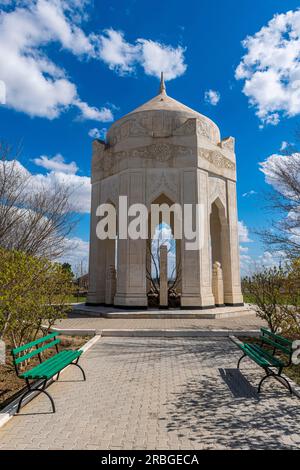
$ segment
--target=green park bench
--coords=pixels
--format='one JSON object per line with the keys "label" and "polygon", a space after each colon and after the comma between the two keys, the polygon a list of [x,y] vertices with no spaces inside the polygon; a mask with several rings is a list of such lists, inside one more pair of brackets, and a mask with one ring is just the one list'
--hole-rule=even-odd
{"label": "green park bench", "polygon": [[[11,351],[17,376],[25,380],[26,381],[27,389],[20,399],[18,404],[17,413],[19,412],[23,400],[25,396],[33,392],[43,393],[47,395],[51,401],[53,413],[55,412],[55,407],[54,402],[50,394],[45,390],[48,380],[52,378],[56,375],[58,380],[60,372],[66,367],[70,365],[76,365],[82,372],[84,380],[86,380],[85,374],[78,362],[83,350],[68,350],[66,349],[59,351],[58,345],[61,341],[58,337],[60,333],[54,332],[29,343],[23,345]],[[20,364],[36,355],[37,355],[40,363],[31,369],[24,372],[20,372]],[[41,352],[53,347],[56,349],[56,354],[45,360],[43,360]],[[30,383],[30,380],[36,381],[41,380],[42,382],[36,388],[31,388],[34,383]]]}
{"label": "green park bench", "polygon": [[[265,370],[266,374],[261,380],[258,387],[258,393],[260,393],[262,384],[267,378],[272,377],[276,379],[288,388],[292,395],[292,389],[290,384],[286,378],[281,375],[284,368],[290,366],[292,362],[292,356],[293,352],[292,345],[292,341],[274,333],[265,328],[261,328],[261,333],[259,339],[259,344],[255,343],[237,343],[237,345],[243,352],[243,353],[238,362],[237,367],[238,369],[243,358],[248,357]],[[281,353],[281,357],[276,357],[277,350]],[[265,347],[269,345],[269,349]]]}

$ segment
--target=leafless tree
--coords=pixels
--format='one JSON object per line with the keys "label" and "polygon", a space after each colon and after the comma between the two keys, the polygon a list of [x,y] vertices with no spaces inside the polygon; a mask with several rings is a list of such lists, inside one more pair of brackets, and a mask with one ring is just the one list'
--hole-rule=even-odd
{"label": "leafless tree", "polygon": [[70,203],[71,190],[64,185],[58,183],[50,189],[42,185],[34,186],[33,176],[19,164],[20,151],[14,152],[11,146],[0,142],[0,246],[9,249],[17,249],[31,254],[53,258],[60,256],[66,249],[66,238],[72,231],[77,222]]}
{"label": "leafless tree", "polygon": [[[280,251],[284,252],[286,256],[292,258],[300,258],[300,156],[294,147],[290,146],[286,150],[284,159],[279,160],[272,170],[272,179],[276,180],[276,184],[267,195],[268,207],[276,218],[272,220],[268,229],[261,230],[256,232],[262,239],[265,245],[274,251]],[[300,131],[297,136],[300,138]]]}

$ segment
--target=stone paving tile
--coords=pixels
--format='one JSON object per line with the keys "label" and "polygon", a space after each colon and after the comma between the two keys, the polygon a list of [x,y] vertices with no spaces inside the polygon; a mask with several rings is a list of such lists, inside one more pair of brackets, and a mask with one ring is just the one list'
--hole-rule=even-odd
{"label": "stone paving tile", "polygon": [[100,332],[103,329],[183,329],[215,329],[238,330],[247,330],[256,329],[265,326],[265,322],[253,315],[246,315],[236,318],[210,319],[183,319],[185,318],[161,319],[150,318],[144,319],[133,319],[129,318],[119,319],[97,318],[87,317],[77,314],[71,314],[69,318],[61,320],[56,323],[56,327],[77,329],[86,328],[95,329]]}
{"label": "stone paving tile", "polygon": [[240,353],[229,339],[195,338],[102,338],[82,358],[81,362],[86,371],[87,382],[81,381],[80,371],[75,368],[68,369],[61,377],[61,381],[50,385],[49,390],[56,402],[57,412],[53,414],[49,413],[50,405],[46,397],[39,396],[23,408],[20,415],[15,417],[0,429],[0,449],[174,449],[300,449],[300,402],[297,397],[289,395],[285,389],[275,382],[266,383],[261,398],[254,393],[249,394],[245,388],[245,380],[249,381],[249,387],[256,386],[263,372],[249,361],[244,361],[240,375],[233,373]]}

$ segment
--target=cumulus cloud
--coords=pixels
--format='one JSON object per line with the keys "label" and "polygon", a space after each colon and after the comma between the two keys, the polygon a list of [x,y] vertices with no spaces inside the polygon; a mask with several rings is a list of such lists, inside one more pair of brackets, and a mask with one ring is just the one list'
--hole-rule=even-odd
{"label": "cumulus cloud", "polygon": [[120,75],[132,74],[136,71],[136,67],[139,65],[143,68],[145,73],[152,76],[159,77],[161,72],[164,71],[165,80],[170,80],[182,75],[186,70],[187,66],[184,62],[184,55],[185,49],[180,46],[175,47],[147,39],[139,38],[132,44],[127,41],[123,33],[110,28],[105,30],[98,38],[98,55],[110,68]]}
{"label": "cumulus cloud", "polygon": [[242,197],[249,197],[253,195],[257,194],[257,192],[253,190],[251,190],[242,194]]}
{"label": "cumulus cloud", "polygon": [[71,264],[73,272],[77,276],[81,275],[81,271],[84,275],[88,270],[89,245],[89,242],[83,240],[78,237],[69,238],[65,239],[65,251],[64,255],[60,257],[58,261],[62,263],[66,262]]}
{"label": "cumulus cloud", "polygon": [[6,86],[4,81],[0,80],[0,104],[4,105],[6,102]]}
{"label": "cumulus cloud", "polygon": [[240,265],[241,275],[244,276],[251,274],[251,273],[254,269],[253,270],[254,264],[254,262],[251,256],[246,254],[241,253],[240,256]]}
{"label": "cumulus cloud", "polygon": [[109,108],[105,107],[103,107],[100,109],[93,107],[90,106],[86,103],[79,100],[77,100],[73,103],[81,110],[81,117],[82,119],[93,120],[103,122],[108,122],[113,121],[114,117],[112,112]]}
{"label": "cumulus cloud", "polygon": [[181,46],[175,47],[148,39],[139,38],[132,44],[127,41],[122,33],[111,28],[104,30],[102,34],[85,33],[82,27],[87,14],[86,9],[89,2],[85,0],[25,0],[11,1],[6,9],[3,0],[0,4],[0,79],[6,86],[6,106],[29,115],[51,119],[56,118],[71,107],[76,107],[80,112],[81,118],[105,122],[113,121],[112,106],[97,108],[88,104],[79,97],[77,87],[70,79],[66,70],[49,57],[49,46],[56,47],[72,54],[80,59],[99,60],[105,63],[120,75],[135,73],[137,66],[141,66],[146,74],[159,77],[161,71],[165,71],[166,81],[175,78],[185,73],[184,50]]}
{"label": "cumulus cloud", "polygon": [[121,75],[133,72],[137,54],[137,47],[128,43],[125,39],[123,33],[112,29],[107,29],[98,37],[99,45],[98,53],[100,58],[108,65],[110,69],[115,71]]}
{"label": "cumulus cloud", "polygon": [[[290,191],[290,187],[285,187],[281,178],[279,181],[277,171],[279,167],[285,168],[288,170],[292,162],[295,168],[300,167],[300,153],[296,152],[288,155],[273,154],[267,158],[264,162],[259,162],[260,171],[264,172],[266,182],[271,185],[277,190],[288,197],[291,197]],[[300,182],[300,174],[299,176],[299,184]]]}
{"label": "cumulus cloud", "polygon": [[243,57],[236,70],[236,79],[244,80],[243,92],[249,99],[250,104],[256,108],[256,113],[263,125],[268,124],[277,125],[282,115],[289,117],[294,116],[300,113],[300,63],[299,59],[300,51],[300,10],[275,15],[260,31],[252,36],[248,36],[242,43],[247,52]]}
{"label": "cumulus cloud", "polygon": [[279,263],[286,260],[285,254],[281,251],[271,252],[266,250],[263,254],[258,257],[258,265],[261,266],[267,267],[271,267],[279,265]]}
{"label": "cumulus cloud", "polygon": [[280,151],[283,151],[287,149],[289,145],[289,143],[285,141],[282,141],[280,149]]}
{"label": "cumulus cloud", "polygon": [[107,128],[97,129],[99,128],[92,128],[88,133],[89,136],[94,139],[98,139],[105,140],[107,132]]}
{"label": "cumulus cloud", "polygon": [[61,185],[69,189],[70,193],[70,204],[73,211],[77,213],[90,213],[90,201],[91,197],[90,178],[85,176],[82,176],[70,173],[66,173],[58,171],[51,171],[45,174],[32,174],[32,184],[34,189],[42,186],[49,189],[49,191],[53,190],[57,184]]}
{"label": "cumulus cloud", "polygon": [[243,221],[238,221],[238,229],[239,239],[240,243],[245,243],[252,242],[252,241],[249,237],[249,231],[247,227]]}
{"label": "cumulus cloud", "polygon": [[51,158],[47,156],[43,155],[38,158],[33,159],[33,162],[38,166],[40,166],[46,169],[46,170],[55,171],[67,174],[74,174],[78,171],[78,167],[76,163],[74,161],[70,163],[66,163],[64,158],[61,154],[57,154],[57,155]]}
{"label": "cumulus cloud", "polygon": [[170,80],[182,75],[185,73],[187,67],[184,61],[184,49],[180,46],[175,48],[158,42],[144,39],[138,39],[138,45],[140,48],[140,62],[146,74],[151,76],[160,77],[161,70],[163,71],[165,80]]}
{"label": "cumulus cloud", "polygon": [[74,162],[68,165],[64,161],[63,157],[60,156],[59,161],[52,159],[44,156],[44,158],[40,157],[37,164],[49,170],[46,174],[36,173],[31,173],[18,161],[0,162],[3,165],[14,165],[14,171],[28,178],[28,191],[34,192],[42,188],[47,189],[49,193],[53,192],[58,185],[63,186],[69,190],[70,196],[70,205],[73,212],[80,213],[90,213],[91,189],[90,178],[86,176],[82,176],[72,173],[75,169]]}
{"label": "cumulus cloud", "polygon": [[38,0],[34,1],[12,2],[12,9],[2,11],[0,18],[0,78],[6,85],[6,105],[16,110],[21,111],[29,115],[53,119],[72,106],[79,108],[82,118],[107,121],[112,119],[111,111],[104,108],[99,110],[90,106],[79,98],[76,85],[70,81],[66,71],[49,58],[45,48],[51,44],[55,44],[76,56],[90,58],[95,56],[94,34],[86,35],[75,21],[80,22],[83,18],[80,12],[86,2],[76,0]]}
{"label": "cumulus cloud", "polygon": [[220,93],[217,91],[211,90],[206,91],[204,95],[205,102],[211,105],[216,106],[220,100]]}

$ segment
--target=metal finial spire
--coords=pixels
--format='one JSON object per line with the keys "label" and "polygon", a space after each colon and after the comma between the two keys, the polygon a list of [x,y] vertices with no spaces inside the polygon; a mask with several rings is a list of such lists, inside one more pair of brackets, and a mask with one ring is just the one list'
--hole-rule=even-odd
{"label": "metal finial spire", "polygon": [[161,73],[160,85],[159,92],[160,94],[165,93],[166,93],[166,88],[164,80],[164,74],[162,71]]}

